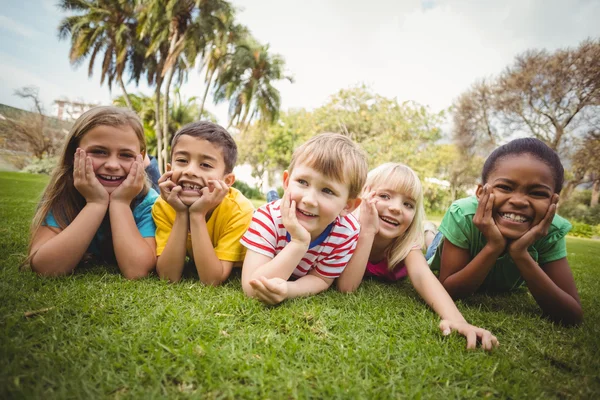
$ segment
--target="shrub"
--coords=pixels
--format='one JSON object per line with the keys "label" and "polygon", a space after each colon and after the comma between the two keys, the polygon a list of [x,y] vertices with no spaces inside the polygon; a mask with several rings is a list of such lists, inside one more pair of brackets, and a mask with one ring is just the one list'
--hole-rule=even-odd
{"label": "shrub", "polygon": [[592,226],[582,222],[575,222],[575,221],[571,223],[573,227],[569,233],[571,236],[587,238],[591,238],[593,235],[593,230]]}
{"label": "shrub", "polygon": [[261,192],[259,188],[255,187],[251,187],[246,183],[242,181],[238,181],[236,180],[232,186],[240,191],[246,197],[250,199],[263,199],[265,198],[263,194]]}
{"label": "shrub", "polygon": [[58,165],[59,159],[57,156],[53,157],[49,157],[45,156],[41,159],[36,159],[24,168],[23,167],[22,172],[37,174],[44,174],[49,175],[54,169]]}

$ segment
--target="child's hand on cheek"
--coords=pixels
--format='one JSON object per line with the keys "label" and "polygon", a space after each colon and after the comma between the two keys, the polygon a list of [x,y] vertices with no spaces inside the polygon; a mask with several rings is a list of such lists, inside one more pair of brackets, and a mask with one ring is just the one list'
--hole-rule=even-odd
{"label": "child's hand on cheek", "polygon": [[180,198],[179,195],[182,190],[182,187],[177,185],[173,180],[174,171],[167,171],[160,177],[158,181],[160,192],[161,198],[165,201],[177,212],[185,212],[188,210],[188,206],[183,203]]}
{"label": "child's hand on cheek", "polygon": [[482,190],[482,195],[478,200],[478,207],[473,218],[473,223],[482,233],[490,246],[499,251],[504,251],[506,244],[506,240],[501,233],[493,218],[493,206],[495,197],[491,192],[491,188],[486,184]]}
{"label": "child's hand on cheek", "polygon": [[544,217],[538,224],[533,227],[518,239],[511,242],[508,247],[509,253],[514,260],[520,257],[527,256],[528,254],[527,249],[536,241],[548,234],[548,230],[552,222],[556,212],[557,205],[559,198],[559,194],[554,194],[551,200],[550,204]]}
{"label": "child's hand on cheek", "polygon": [[209,180],[207,186],[201,189],[201,197],[191,205],[189,209],[191,213],[206,215],[219,205],[227,194],[229,190],[228,184],[221,180]]}
{"label": "child's hand on cheek", "polygon": [[266,304],[275,305],[280,303],[287,298],[288,290],[287,281],[280,278],[272,278],[270,279],[263,276],[257,279],[254,279],[249,282],[255,293],[255,297],[260,301]]}
{"label": "child's hand on cheek", "polygon": [[371,234],[376,235],[379,231],[379,217],[378,212],[376,208],[377,200],[376,195],[376,191],[369,191],[368,187],[366,191],[368,193],[363,196],[360,208],[359,221],[361,228],[361,233],[367,234]]}
{"label": "child's hand on cheek", "polygon": [[291,199],[291,191],[285,191],[281,204],[281,209],[282,221],[285,228],[290,235],[291,241],[295,241],[303,245],[309,246],[311,239],[311,234],[298,222],[296,215],[296,202]]}
{"label": "child's hand on cheek", "polygon": [[82,149],[78,148],[75,153],[74,160],[74,166],[73,177],[74,185],[77,190],[85,199],[87,203],[95,203],[108,206],[109,200],[109,194],[96,177],[94,172],[91,158],[87,157],[86,152]]}
{"label": "child's hand on cheek", "polygon": [[145,177],[143,165],[143,159],[140,153],[131,166],[129,173],[125,180],[111,193],[110,198],[111,201],[120,201],[129,204],[142,190],[144,186],[144,181]]}

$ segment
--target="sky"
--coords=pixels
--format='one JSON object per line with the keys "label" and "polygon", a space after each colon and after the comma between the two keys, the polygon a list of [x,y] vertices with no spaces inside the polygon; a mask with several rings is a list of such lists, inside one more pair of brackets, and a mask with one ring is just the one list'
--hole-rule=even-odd
{"label": "sky", "polygon": [[[445,109],[477,79],[496,75],[513,62],[515,56],[529,49],[555,49],[576,46],[588,37],[600,38],[600,0],[353,0],[234,0],[233,4],[238,8],[238,21],[248,27],[259,41],[269,44],[272,52],[281,54],[286,61],[286,72],[294,77],[294,83],[283,82],[276,85],[281,92],[282,109],[299,108],[314,109],[326,103],[329,97],[344,88],[366,83],[378,94],[403,101],[412,100],[428,106],[435,112]],[[113,87],[112,94],[106,85],[100,86],[99,65],[92,77],[88,77],[88,62],[76,67],[68,63],[70,40],[59,41],[57,27],[65,14],[56,7],[57,0],[0,0],[0,103],[26,109],[31,105],[14,95],[15,90],[24,86],[38,86],[46,111],[50,114],[54,99],[63,98],[110,104],[111,98],[121,94],[119,87]],[[201,96],[204,90],[202,74],[194,69],[181,90],[185,97]],[[207,107],[218,117],[220,123],[227,124],[227,105],[211,106]],[[151,89],[144,85],[128,84],[128,92],[151,94]]]}

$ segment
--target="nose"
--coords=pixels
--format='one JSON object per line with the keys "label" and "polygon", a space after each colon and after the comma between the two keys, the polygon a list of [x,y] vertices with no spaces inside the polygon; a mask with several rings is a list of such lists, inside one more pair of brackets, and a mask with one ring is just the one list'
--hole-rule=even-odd
{"label": "nose", "polygon": [[391,200],[388,207],[390,212],[397,214],[399,214],[400,213],[402,209],[401,204],[402,206],[402,201],[398,199],[396,200]]}
{"label": "nose", "polygon": [[316,199],[316,195],[312,189],[307,189],[309,190],[306,190],[302,198],[302,202],[306,205],[312,206],[316,206],[317,202]]}
{"label": "nose", "polygon": [[513,206],[518,207],[525,207],[529,204],[525,195],[520,193],[513,193],[513,195],[511,196],[509,201]]}
{"label": "nose", "polygon": [[197,169],[195,163],[189,163],[186,167],[182,172],[182,175],[189,177],[197,177],[199,176],[198,171],[198,167]]}
{"label": "nose", "polygon": [[110,156],[105,163],[105,168],[111,170],[116,170],[120,168],[120,164],[118,158],[115,156]]}

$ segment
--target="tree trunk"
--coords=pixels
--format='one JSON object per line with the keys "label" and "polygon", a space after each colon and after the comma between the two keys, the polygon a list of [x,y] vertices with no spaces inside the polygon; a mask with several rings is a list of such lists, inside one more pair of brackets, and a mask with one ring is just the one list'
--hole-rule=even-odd
{"label": "tree trunk", "polygon": [[121,87],[123,94],[124,98],[128,108],[133,111],[133,107],[131,101],[127,92],[125,86],[123,82],[122,77],[119,77],[119,83]]}
{"label": "tree trunk", "polygon": [[206,82],[206,86],[202,101],[200,108],[199,117],[201,120],[204,111],[205,103],[208,93],[216,68],[210,72],[210,75],[208,81]]}
{"label": "tree trunk", "polygon": [[592,195],[590,205],[590,207],[594,207],[598,205],[600,197],[600,179],[599,179],[595,181],[592,187]]}
{"label": "tree trunk", "polygon": [[170,87],[175,70],[175,67],[172,67],[169,71],[166,84],[164,100],[163,105],[163,136],[164,136],[162,152],[163,151],[164,167],[166,171],[166,165],[169,161],[168,152],[168,148],[170,140],[169,135],[169,95]]}
{"label": "tree trunk", "polygon": [[163,141],[160,119],[160,103],[161,89],[162,80],[158,80],[156,83],[155,96],[155,130],[157,142],[157,156],[159,169],[162,175],[166,169],[163,166],[163,157],[162,153]]}

